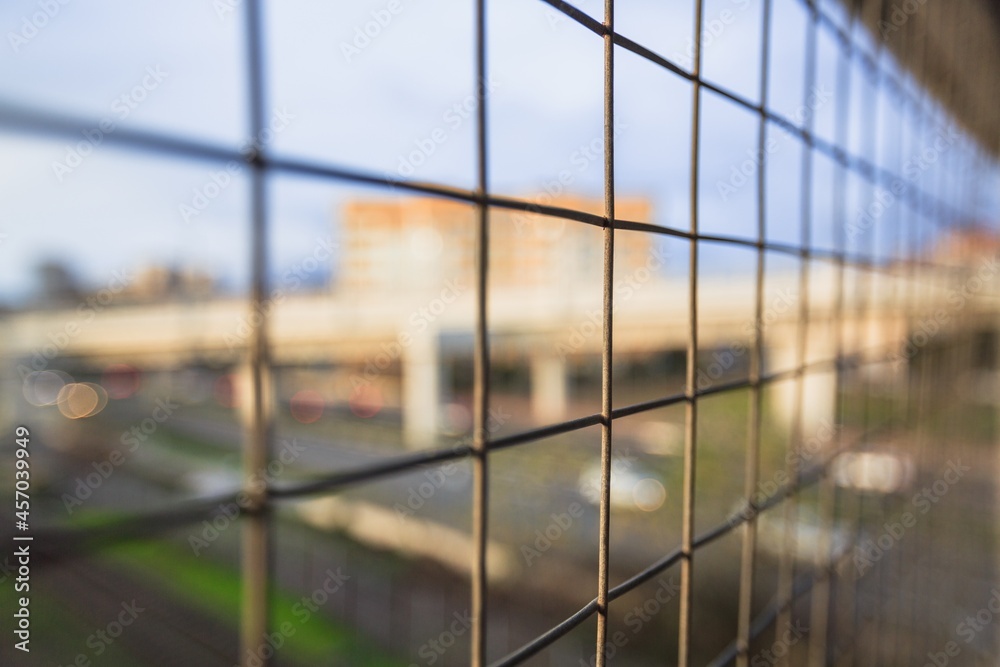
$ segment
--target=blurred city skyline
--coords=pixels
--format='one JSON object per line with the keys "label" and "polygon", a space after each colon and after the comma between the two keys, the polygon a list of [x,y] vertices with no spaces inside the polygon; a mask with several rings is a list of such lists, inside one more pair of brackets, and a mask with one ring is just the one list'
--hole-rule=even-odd
{"label": "blurred city skyline", "polygon": [[[63,5],[39,27],[34,26],[35,2],[11,2],[0,8],[0,24],[9,26],[7,49],[0,49],[0,113],[38,113],[72,119],[82,125],[78,140],[30,136],[3,128],[0,290],[0,301],[13,305],[30,295],[35,267],[49,260],[63,262],[86,285],[100,287],[113,271],[154,265],[210,274],[216,283],[243,290],[249,277],[248,174],[244,163],[157,157],[113,144],[115,131],[141,131],[244,151],[255,144],[269,154],[355,169],[388,179],[437,182],[471,190],[475,150],[473,112],[481,100],[472,73],[471,4],[454,2],[445,9],[372,1],[335,8],[305,1],[265,4],[266,128],[262,136],[249,138],[239,3],[152,3]],[[587,30],[541,3],[521,0],[490,5],[488,42],[489,78],[482,88],[489,105],[490,144],[490,191],[538,203],[555,193],[599,198],[603,182],[600,62]],[[651,202],[652,224],[688,228],[690,84],[622,50],[616,64],[616,185],[619,196],[641,196]],[[1000,219],[1000,175],[994,163],[956,165],[950,145],[970,141],[945,127],[922,127],[923,144],[902,136],[914,121],[897,113],[884,87],[878,91],[876,144],[870,146],[859,127],[871,107],[865,69],[856,62],[852,72],[848,149],[946,201],[977,201],[976,210],[962,212],[964,224]],[[756,116],[708,92],[703,102],[699,209],[702,232],[753,238],[756,233]],[[834,140],[836,43],[822,31],[818,37],[818,70],[814,90],[804,91],[805,8],[794,0],[774,3],[768,107],[799,126],[811,121],[819,138]],[[271,227],[269,251],[270,275],[280,275],[307,253],[318,236],[340,236],[339,212],[349,201],[371,197],[371,189],[280,174],[269,176]],[[761,4],[747,0],[706,2],[702,75],[750,101],[759,98],[759,53]],[[772,124],[768,129],[766,215],[769,241],[799,243],[801,141]],[[618,31],[650,45],[681,67],[690,67],[692,7],[649,1],[618,8]],[[833,163],[819,153],[813,172],[813,244],[832,248]],[[843,213],[847,223],[859,220],[880,198],[852,173]],[[897,238],[875,232],[850,242],[871,244],[876,255],[887,257]],[[739,274],[753,265],[707,255],[706,271]],[[857,26],[855,39],[872,53],[875,47],[870,35]],[[824,3],[824,9],[847,25],[840,4]],[[600,3],[585,1],[579,8],[597,17]],[[109,39],[93,39],[111,24],[121,26]],[[910,82],[886,53],[889,73]],[[970,198],[956,186],[965,169]]]}

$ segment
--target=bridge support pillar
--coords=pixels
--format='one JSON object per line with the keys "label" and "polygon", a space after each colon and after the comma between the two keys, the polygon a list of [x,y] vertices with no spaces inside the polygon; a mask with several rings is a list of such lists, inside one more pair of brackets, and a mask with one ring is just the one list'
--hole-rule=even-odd
{"label": "bridge support pillar", "polygon": [[553,423],[564,419],[567,410],[568,394],[567,361],[562,357],[548,354],[539,354],[530,359],[531,406],[533,417],[536,422],[543,424]]}
{"label": "bridge support pillar", "polygon": [[[828,431],[826,427],[834,423],[837,398],[837,378],[835,366],[831,363],[820,368],[810,367],[802,380],[801,424],[803,440],[808,440],[818,433]],[[794,424],[796,412],[799,408],[797,401],[799,379],[792,378],[771,385],[770,391],[773,418],[784,427],[791,428]],[[783,334],[769,337],[765,354],[767,373],[787,371],[796,367],[797,361],[796,337],[793,332],[781,332]],[[833,360],[836,354],[832,331],[819,330],[820,324],[810,325],[810,335],[807,341],[806,365]]]}
{"label": "bridge support pillar", "polygon": [[404,441],[407,447],[417,449],[433,445],[438,434],[442,368],[439,342],[436,334],[415,337],[412,343],[403,353],[401,363],[401,398]]}

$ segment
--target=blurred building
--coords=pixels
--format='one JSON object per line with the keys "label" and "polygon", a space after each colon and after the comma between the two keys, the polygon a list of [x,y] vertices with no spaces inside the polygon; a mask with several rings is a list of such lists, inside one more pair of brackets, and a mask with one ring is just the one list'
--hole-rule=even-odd
{"label": "blurred building", "polygon": [[123,286],[121,300],[148,302],[180,297],[194,298],[211,296],[216,290],[215,280],[208,273],[192,268],[179,268],[157,265],[148,265],[137,270],[132,280]]}
{"label": "blurred building", "polygon": [[[355,293],[382,290],[398,291],[439,284],[443,278],[467,277],[470,281],[474,275],[476,208],[466,203],[442,199],[415,197],[411,198],[363,200],[346,203],[341,216],[341,232],[344,245],[338,287]],[[490,250],[489,279],[491,289],[549,287],[602,281],[603,240],[601,230],[594,226],[520,211],[492,209],[490,213]],[[655,241],[653,235],[621,233],[615,238],[615,273],[628,273],[646,264]],[[645,222],[651,219],[651,205],[645,198],[620,198],[615,200],[617,218]],[[565,196],[550,201],[552,206],[603,215],[602,199]]]}
{"label": "blurred building", "polygon": [[962,265],[979,260],[983,260],[1000,256],[1000,235],[985,224],[962,227],[950,230],[939,239],[935,243],[929,254],[931,259],[936,262],[947,265]]}

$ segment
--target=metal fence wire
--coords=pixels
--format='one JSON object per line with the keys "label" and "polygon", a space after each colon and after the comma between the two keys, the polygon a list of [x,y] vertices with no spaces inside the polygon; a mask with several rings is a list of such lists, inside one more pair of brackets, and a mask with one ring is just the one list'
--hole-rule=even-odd
{"label": "metal fence wire", "polygon": [[[743,55],[759,60],[759,101],[753,101],[702,76],[705,1],[694,0],[693,55],[689,69],[616,31],[614,0],[604,0],[603,21],[564,1],[541,1],[603,42],[603,213],[599,214],[490,193],[490,99],[480,91],[489,78],[487,0],[475,0],[473,79],[481,97],[475,111],[475,189],[395,179],[347,167],[271,155],[265,147],[246,154],[193,139],[122,127],[107,139],[117,145],[214,162],[241,160],[250,166],[251,312],[268,313],[269,177],[287,173],[460,202],[475,207],[473,411],[472,438],[453,447],[413,451],[311,480],[272,485],[254,475],[275,458],[271,352],[267,316],[247,341],[251,392],[241,451],[246,487],[239,492],[87,528],[47,530],[38,539],[49,561],[67,562],[116,542],[151,538],[210,517],[222,503],[241,501],[241,661],[249,666],[273,627],[271,618],[275,510],[287,501],[324,496],[449,461],[469,460],[472,468],[472,538],[469,664],[475,667],[527,664],[582,625],[596,630],[593,664],[602,667],[614,658],[615,604],[672,569],[680,569],[677,633],[661,662],[686,666],[703,662],[693,647],[702,624],[732,624],[731,641],[708,664],[919,664],[944,649],[955,612],[931,611],[949,570],[962,569],[943,544],[991,549],[968,535],[926,522],[915,525],[913,538],[868,567],[857,567],[866,537],[894,523],[909,504],[909,496],[871,496],[837,482],[838,464],[890,441],[915,462],[916,479],[928,479],[968,449],[962,369],[972,368],[976,333],[996,327],[970,310],[935,350],[911,362],[890,390],[878,387],[869,369],[890,366],[898,343],[880,344],[869,323],[890,312],[912,332],[941,302],[941,294],[967,280],[969,272],[926,252],[925,239],[962,228],[973,216],[955,205],[973,197],[972,176],[996,149],[967,141],[968,150],[945,154],[947,170],[961,175],[946,195],[903,177],[904,152],[885,156],[849,152],[851,132],[860,133],[862,147],[874,147],[877,132],[899,132],[899,141],[919,145],[948,119],[940,109],[962,107],[961,81],[952,86],[953,100],[919,87],[886,64],[894,57],[917,74],[934,68],[926,32],[910,31],[889,49],[884,40],[859,37],[896,9],[889,1],[848,4],[841,23],[817,0],[801,0],[806,11],[804,105],[816,85],[818,36],[825,31],[837,46],[835,140],[817,136],[812,116],[794,120],[768,106],[772,81],[772,0],[760,2],[761,53]],[[528,213],[600,229],[603,235],[599,413],[495,437],[488,427],[491,400],[490,219],[500,211]],[[490,573],[490,468],[498,453],[513,448],[546,446],[540,441],[591,427],[601,429],[597,572],[578,586],[594,590],[591,602],[504,656],[489,650]],[[687,306],[684,390],[626,406],[613,394],[616,236],[624,232],[671,238],[687,247]],[[671,103],[690,106],[690,218],[686,226],[664,226],[616,217],[616,57],[627,52],[690,84],[691,98]],[[611,570],[613,432],[619,420],[668,407],[684,406],[681,538],[675,549],[615,583]],[[756,235],[747,238],[702,232],[700,211],[703,101],[708,98],[754,115],[758,155],[767,156],[767,141],[775,130],[792,135],[801,151],[797,244],[777,242],[768,234],[768,161],[764,158],[751,178],[756,188]],[[704,385],[698,381],[707,349],[699,342],[701,260],[705,246],[743,248],[755,254],[748,377]],[[711,397],[738,393],[748,395],[744,472],[741,504],[725,521],[698,533],[699,408]],[[767,360],[766,293],[768,259],[791,257],[798,267],[793,364],[776,370]],[[735,620],[700,617],[696,578],[701,552],[728,534],[740,540]],[[778,382],[795,388],[786,469],[777,491],[760,497],[765,393]],[[820,459],[804,457],[810,377],[835,377],[837,421],[854,420],[854,428],[840,428]],[[877,222],[893,230],[891,260],[876,252],[874,235],[850,236],[849,179],[856,179],[869,200],[878,189],[893,190],[902,204]],[[251,129],[255,137],[266,127],[267,97],[261,1],[243,2]],[[87,123],[35,109],[6,106],[0,116],[3,126],[28,134],[74,138]],[[816,186],[831,191],[833,249],[814,241]],[[806,493],[818,516],[811,563],[800,556],[798,528]],[[761,540],[780,556],[773,598],[762,607]],[[878,126],[878,104],[890,104],[918,130]],[[817,155],[835,164],[832,182],[815,186]],[[819,281],[831,277],[829,309],[810,302]],[[964,12],[967,3],[926,2],[919,12]],[[807,637],[794,648],[781,641],[802,621],[808,625]],[[850,127],[852,103],[866,108],[861,127]],[[762,520],[770,515],[786,529],[762,533]],[[991,517],[993,498],[977,510]],[[979,599],[962,599],[972,609]]]}

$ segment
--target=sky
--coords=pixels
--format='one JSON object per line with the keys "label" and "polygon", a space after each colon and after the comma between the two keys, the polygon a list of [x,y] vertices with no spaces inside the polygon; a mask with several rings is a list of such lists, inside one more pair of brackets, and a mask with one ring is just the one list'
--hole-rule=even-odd
{"label": "sky", "polygon": [[[476,182],[473,1],[469,0],[265,1],[265,84],[268,136],[249,137],[243,0],[133,0],[7,0],[0,7],[0,301],[17,304],[35,287],[34,267],[47,258],[65,262],[89,285],[100,286],[116,271],[162,263],[204,270],[237,291],[248,283],[248,174],[245,167],[123,148],[112,141],[116,130],[138,129],[239,150],[254,138],[272,155],[470,189]],[[570,193],[602,197],[603,40],[538,0],[494,0],[488,4],[489,185],[492,192],[539,201],[563,173]],[[688,228],[692,84],[620,48],[615,54],[615,195],[645,197],[653,202],[653,224]],[[752,238],[756,233],[757,116],[710,92],[702,93],[699,211],[701,231]],[[835,140],[837,44],[820,29],[815,89],[803,90],[807,15],[801,0],[774,0],[768,107],[801,123],[810,115],[818,136]],[[349,199],[399,196],[376,188],[277,174],[269,178],[270,261],[275,274],[311,253],[324,238],[336,242],[338,210]],[[756,103],[760,97],[761,1],[705,0],[703,77]],[[914,126],[887,97],[875,105],[858,67],[846,102],[850,116],[848,150],[897,171],[919,154],[933,133],[918,141]],[[693,2],[637,0],[618,3],[616,30],[687,69],[692,64]],[[801,239],[802,143],[772,124],[768,134],[767,236],[774,241],[797,243]],[[995,165],[981,170],[970,188],[959,187],[968,141],[959,136],[933,162],[911,170],[913,181],[946,197],[971,192],[974,217],[1000,221],[1000,176]],[[819,155],[813,161],[812,241],[832,247],[833,162]],[[72,139],[26,133],[5,123],[10,106],[81,120],[90,131]],[[869,231],[877,252],[888,252],[911,212],[899,202]],[[753,254],[705,251],[708,270],[738,274],[752,267]],[[845,205],[848,218],[857,218],[874,200],[875,192],[851,175]],[[600,19],[601,0],[578,0],[577,7]],[[846,20],[837,3],[821,4],[838,22]],[[858,36],[870,51],[875,43],[866,35]]]}

